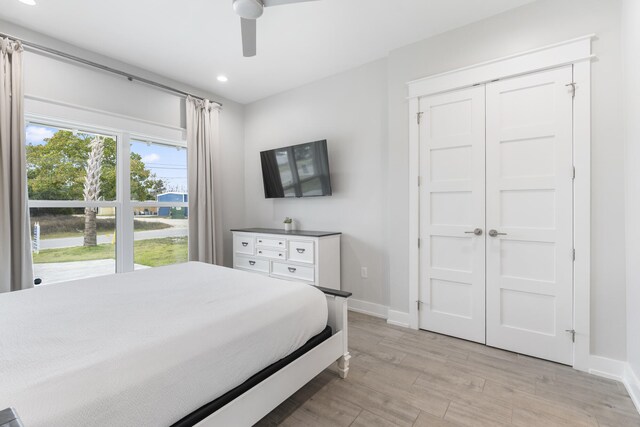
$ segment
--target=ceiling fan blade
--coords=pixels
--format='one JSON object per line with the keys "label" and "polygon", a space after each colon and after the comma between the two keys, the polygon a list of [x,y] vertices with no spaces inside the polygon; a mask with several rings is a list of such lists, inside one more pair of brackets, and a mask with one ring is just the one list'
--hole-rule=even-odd
{"label": "ceiling fan blade", "polygon": [[245,57],[252,57],[256,55],[256,19],[249,19],[241,18],[241,31],[242,35],[243,55]]}
{"label": "ceiling fan blade", "polygon": [[281,5],[297,3],[312,1],[317,1],[315,0],[262,0],[264,6],[267,7]]}

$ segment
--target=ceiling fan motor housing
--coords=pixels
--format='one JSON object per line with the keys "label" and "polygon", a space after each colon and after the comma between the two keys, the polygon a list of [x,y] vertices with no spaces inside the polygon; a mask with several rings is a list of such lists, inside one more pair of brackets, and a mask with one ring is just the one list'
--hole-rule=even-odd
{"label": "ceiling fan motor housing", "polygon": [[234,0],[233,5],[234,11],[241,17],[247,19],[256,19],[260,17],[263,13],[263,4],[261,0]]}

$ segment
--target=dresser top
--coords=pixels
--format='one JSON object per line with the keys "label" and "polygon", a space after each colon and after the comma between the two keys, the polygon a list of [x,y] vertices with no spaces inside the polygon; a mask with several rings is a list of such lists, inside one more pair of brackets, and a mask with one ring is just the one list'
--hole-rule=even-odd
{"label": "dresser top", "polygon": [[246,228],[242,229],[232,229],[229,231],[236,232],[257,233],[264,234],[287,235],[294,236],[317,237],[323,237],[343,234],[340,232],[314,231],[304,230],[300,230],[286,231],[283,229],[259,228]]}

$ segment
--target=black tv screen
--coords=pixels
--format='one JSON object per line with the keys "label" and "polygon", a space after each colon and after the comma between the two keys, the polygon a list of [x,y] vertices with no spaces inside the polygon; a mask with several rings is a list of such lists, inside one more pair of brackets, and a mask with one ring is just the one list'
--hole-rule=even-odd
{"label": "black tv screen", "polygon": [[327,140],[312,142],[260,152],[265,196],[267,198],[325,196],[332,195],[328,159]]}

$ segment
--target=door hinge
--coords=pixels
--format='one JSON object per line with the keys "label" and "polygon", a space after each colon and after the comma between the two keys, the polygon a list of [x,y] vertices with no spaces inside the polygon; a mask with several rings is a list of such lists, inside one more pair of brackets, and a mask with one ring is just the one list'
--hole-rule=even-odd
{"label": "door hinge", "polygon": [[417,124],[419,125],[421,123],[421,119],[423,114],[423,112],[418,112],[416,113],[417,119]]}
{"label": "door hinge", "polygon": [[571,92],[572,98],[575,98],[576,91],[576,87],[577,87],[575,82],[570,83],[565,85],[567,87],[571,87]]}
{"label": "door hinge", "polygon": [[417,178],[417,183],[418,187],[420,186],[421,182],[421,178],[419,175]]}
{"label": "door hinge", "polygon": [[573,166],[572,175],[572,179],[575,180],[576,176],[576,170],[575,166]]}
{"label": "door hinge", "polygon": [[420,238],[417,239],[417,245],[419,249],[420,247]]}
{"label": "door hinge", "polygon": [[575,247],[572,251],[573,262],[574,261],[576,260],[576,252]]}
{"label": "door hinge", "polygon": [[569,329],[571,330],[566,330],[566,332],[570,333],[572,337],[572,342],[575,343],[575,339],[576,333],[575,329]]}

